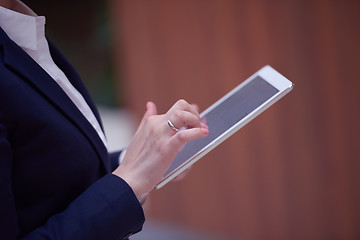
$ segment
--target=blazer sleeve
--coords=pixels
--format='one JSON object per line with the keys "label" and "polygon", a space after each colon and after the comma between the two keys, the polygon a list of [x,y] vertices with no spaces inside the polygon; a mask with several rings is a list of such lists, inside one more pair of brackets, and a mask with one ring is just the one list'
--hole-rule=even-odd
{"label": "blazer sleeve", "polygon": [[120,178],[112,174],[107,175],[88,188],[88,189],[69,205],[65,211],[50,218],[44,226],[27,235],[24,239],[67,239],[71,240],[86,239],[121,239],[126,238],[132,234],[140,231],[144,222],[144,215],[140,204],[129,186]]}
{"label": "blazer sleeve", "polygon": [[19,236],[19,229],[14,198],[12,190],[11,175],[12,169],[12,154],[11,147],[6,137],[7,132],[5,127],[1,122],[1,112],[0,114],[0,235],[2,239],[10,240],[17,239],[64,239],[73,240],[85,239],[89,240],[104,239],[118,239],[125,238],[133,233],[140,231],[144,222],[144,214],[141,206],[132,190],[124,180],[110,173],[106,175],[94,183],[69,205],[64,211],[50,217],[46,223],[25,236]]}

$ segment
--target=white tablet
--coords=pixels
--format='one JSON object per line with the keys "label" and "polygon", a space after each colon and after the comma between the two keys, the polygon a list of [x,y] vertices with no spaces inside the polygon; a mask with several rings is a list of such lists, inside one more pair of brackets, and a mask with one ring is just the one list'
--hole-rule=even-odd
{"label": "white tablet", "polygon": [[293,88],[293,83],[269,66],[265,66],[212,105],[200,114],[201,120],[207,124],[209,128],[209,136],[188,142],[179,152],[161,181],[156,187],[157,190],[173,179],[222,142],[237,131],[286,94]]}

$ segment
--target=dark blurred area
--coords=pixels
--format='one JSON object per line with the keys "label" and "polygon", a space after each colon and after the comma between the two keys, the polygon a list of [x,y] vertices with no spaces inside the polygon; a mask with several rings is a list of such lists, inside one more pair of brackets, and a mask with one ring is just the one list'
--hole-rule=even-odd
{"label": "dark blurred area", "polygon": [[198,104],[204,109],[263,66],[269,64],[296,84],[293,91],[197,163],[191,170],[185,180],[170,184],[152,194],[149,199],[147,213],[148,218],[234,239],[303,239],[307,240],[348,239],[360,239],[360,126],[360,27],[360,1],[346,0],[270,0],[168,0],[52,1],[26,1],[37,13],[47,15],[48,35],[67,55],[83,77],[97,103],[115,105],[125,107],[139,119],[143,114],[146,101],[151,100],[157,104],[159,112],[163,114],[179,97]]}
{"label": "dark blurred area", "polygon": [[28,0],[24,2],[34,10],[37,14],[46,16],[46,30],[48,38],[55,43],[79,72],[96,103],[101,105],[112,106],[122,105],[121,93],[117,95],[115,89],[119,90],[122,86],[115,87],[115,73],[113,65],[112,52],[112,43],[110,35],[110,31],[111,25],[108,12],[108,6],[106,1],[87,0],[71,1],[70,0],[58,1]]}

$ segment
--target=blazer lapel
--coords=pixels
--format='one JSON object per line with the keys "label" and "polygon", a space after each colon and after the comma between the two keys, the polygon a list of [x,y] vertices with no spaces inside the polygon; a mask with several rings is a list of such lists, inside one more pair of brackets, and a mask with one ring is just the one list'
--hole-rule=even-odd
{"label": "blazer lapel", "polygon": [[93,101],[92,100],[90,95],[86,88],[77,72],[72,66],[66,59],[63,55],[49,39],[48,41],[49,45],[51,54],[53,59],[56,64],[65,74],[74,87],[80,92],[91,109],[99,123],[103,131],[104,131],[101,119],[98,111]]}
{"label": "blazer lapel", "polygon": [[[4,31],[0,28],[1,44],[3,45],[4,57],[4,62],[11,68],[20,74],[31,85],[69,119],[72,123],[78,127],[80,131],[84,134],[94,147],[106,170],[110,168],[108,161],[108,155],[107,150],[96,131],[87,120],[70,99],[58,85],[36,62],[8,37]],[[65,60],[61,60],[62,56],[58,55],[58,51],[51,46],[54,60],[64,72],[69,79],[75,79],[72,83],[84,97],[100,123],[101,124],[99,115],[79,77],[72,68]]]}

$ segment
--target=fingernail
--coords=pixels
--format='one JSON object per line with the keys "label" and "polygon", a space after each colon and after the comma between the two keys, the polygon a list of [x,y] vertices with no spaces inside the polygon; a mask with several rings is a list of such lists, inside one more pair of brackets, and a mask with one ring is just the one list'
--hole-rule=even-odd
{"label": "fingernail", "polygon": [[206,128],[202,128],[202,132],[204,135],[208,135],[209,134],[209,130]]}

